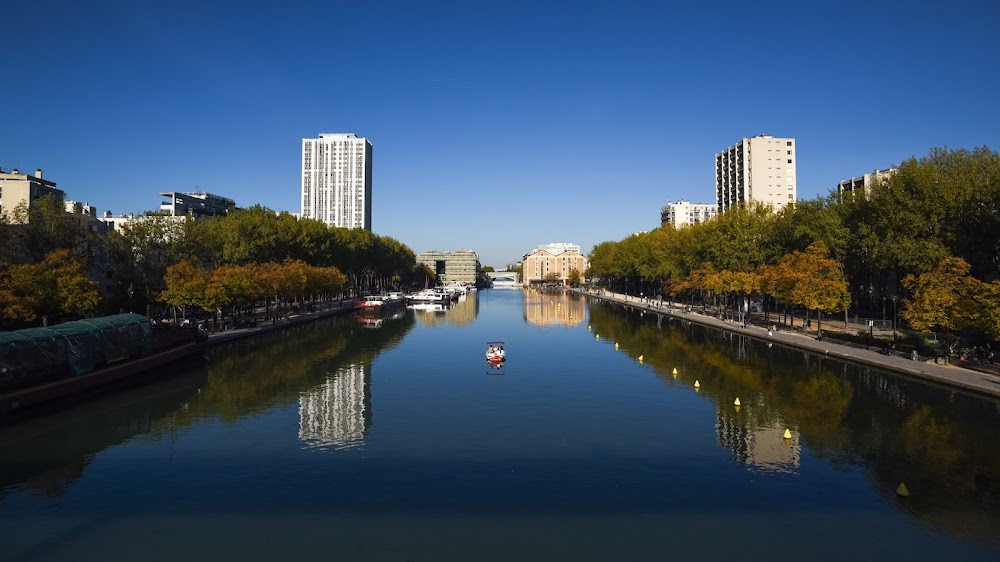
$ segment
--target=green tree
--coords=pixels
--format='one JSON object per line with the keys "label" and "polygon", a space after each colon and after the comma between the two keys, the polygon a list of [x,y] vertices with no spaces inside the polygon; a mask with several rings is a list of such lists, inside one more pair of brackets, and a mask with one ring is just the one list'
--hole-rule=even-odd
{"label": "green tree", "polygon": [[10,318],[14,323],[31,324],[43,318],[54,323],[65,317],[81,317],[95,312],[100,301],[96,283],[86,278],[85,262],[67,249],[58,249],[51,252],[39,263],[19,265],[8,268],[0,279],[0,304],[4,318]]}
{"label": "green tree", "polygon": [[939,331],[953,332],[975,324],[975,298],[981,291],[981,283],[969,275],[970,266],[964,259],[953,257],[948,257],[941,260],[931,271],[918,275],[911,274],[903,279],[903,285],[913,297],[904,300],[901,315],[916,330],[933,332],[936,338]]}
{"label": "green tree", "polygon": [[13,235],[8,239],[13,248],[8,249],[16,263],[39,263],[51,252],[58,249],[73,249],[84,247],[88,239],[88,231],[70,214],[66,213],[64,197],[57,195],[46,195],[32,202],[30,209],[23,203],[13,209],[10,219],[13,227],[8,231]]}
{"label": "green tree", "polygon": [[569,272],[568,278],[568,282],[571,286],[575,287],[579,286],[582,280],[582,277],[578,269],[574,268]]}
{"label": "green tree", "polygon": [[1000,280],[989,283],[983,283],[979,286],[975,300],[975,309],[974,313],[975,325],[986,333],[994,340],[1000,340]]}
{"label": "green tree", "polygon": [[825,244],[821,241],[809,245],[804,252],[795,251],[785,256],[774,266],[765,269],[763,286],[780,301],[817,311],[818,326],[817,331],[818,336],[822,337],[822,312],[832,313],[845,310],[850,305],[850,295],[848,285],[839,262],[831,258]]}
{"label": "green tree", "polygon": [[186,307],[198,305],[204,303],[210,277],[210,273],[187,260],[183,260],[178,263],[167,267],[165,275],[166,288],[159,294],[159,301],[182,311],[182,317],[186,317]]}

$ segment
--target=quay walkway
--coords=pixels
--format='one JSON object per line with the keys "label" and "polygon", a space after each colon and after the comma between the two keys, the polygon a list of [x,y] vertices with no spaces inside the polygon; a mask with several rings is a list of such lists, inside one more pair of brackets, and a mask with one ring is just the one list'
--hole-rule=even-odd
{"label": "quay walkway", "polygon": [[210,332],[208,338],[208,347],[258,335],[269,332],[283,329],[324,318],[354,311],[359,300],[358,298],[350,298],[331,304],[328,308],[295,314],[283,319],[271,322],[261,322],[253,326],[236,328]]}
{"label": "quay walkway", "polygon": [[605,290],[598,293],[575,289],[568,289],[583,296],[620,304],[666,316],[690,321],[702,325],[743,335],[757,339],[799,349],[845,361],[890,371],[939,385],[1000,399],[1000,367],[961,361],[956,364],[936,364],[933,359],[922,358],[915,360],[895,355],[886,355],[881,352],[864,347],[859,347],[833,339],[818,339],[802,333],[784,330],[773,330],[766,326],[749,324],[745,327],[740,323],[720,319],[714,316],[701,314],[698,309],[679,304],[646,300]]}

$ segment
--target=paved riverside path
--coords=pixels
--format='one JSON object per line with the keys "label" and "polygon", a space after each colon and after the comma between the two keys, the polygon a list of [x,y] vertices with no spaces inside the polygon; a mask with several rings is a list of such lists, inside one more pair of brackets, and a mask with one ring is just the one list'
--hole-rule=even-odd
{"label": "paved riverside path", "polygon": [[686,320],[710,327],[748,336],[757,339],[809,351],[813,353],[902,374],[941,385],[1000,398],[1000,376],[951,365],[941,365],[925,360],[915,360],[851,346],[832,340],[818,340],[810,336],[788,331],[771,331],[767,328],[750,324],[744,328],[740,323],[718,319],[714,316],[701,314],[694,306],[691,312],[684,312],[687,306],[678,304],[671,306],[664,302],[661,307],[656,301],[649,300],[642,302],[640,298],[607,291],[597,293],[570,289],[572,291],[588,297],[617,303],[662,315]]}
{"label": "paved riverside path", "polygon": [[250,337],[264,333],[283,329],[324,318],[350,312],[356,309],[359,298],[342,299],[338,304],[331,304],[330,308],[316,311],[299,313],[275,322],[260,322],[255,326],[209,332],[208,346],[210,346]]}

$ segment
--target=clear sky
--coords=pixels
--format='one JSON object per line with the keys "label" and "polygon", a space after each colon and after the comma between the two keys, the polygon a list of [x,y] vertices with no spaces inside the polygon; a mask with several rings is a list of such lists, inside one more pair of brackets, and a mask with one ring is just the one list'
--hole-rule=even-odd
{"label": "clear sky", "polygon": [[370,139],[374,147],[373,231],[399,240],[415,251],[473,249],[484,265],[503,266],[543,243],[571,241],[588,253],[595,244],[659,226],[659,208],[677,199],[714,204],[714,154],[747,137],[762,134],[797,138],[799,199],[824,195],[841,180],[927,154],[931,148],[1000,148],[1000,3],[993,1],[742,2],[438,1],[329,0],[316,2],[176,0],[168,2],[22,0],[3,4],[4,39],[0,47],[0,167],[32,172],[38,167],[71,198],[117,214],[157,209],[160,191],[207,191],[276,210],[300,211],[301,138],[348,131]]}

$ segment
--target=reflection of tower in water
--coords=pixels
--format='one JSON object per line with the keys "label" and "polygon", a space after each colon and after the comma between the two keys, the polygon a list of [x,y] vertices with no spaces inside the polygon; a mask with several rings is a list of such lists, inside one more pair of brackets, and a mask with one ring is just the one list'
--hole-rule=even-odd
{"label": "reflection of tower in water", "polygon": [[362,445],[365,434],[371,425],[371,417],[370,376],[366,375],[363,365],[349,365],[340,369],[319,386],[300,395],[300,418],[299,439],[308,447],[319,447],[348,448]]}
{"label": "reflection of tower in water", "polygon": [[775,472],[796,473],[800,462],[800,450],[799,435],[797,431],[792,431],[790,440],[783,437],[785,427],[780,419],[771,420],[765,425],[759,425],[751,411],[745,411],[745,415],[736,415],[725,413],[720,410],[717,414],[717,441],[720,446],[732,451],[736,461],[764,470]]}

